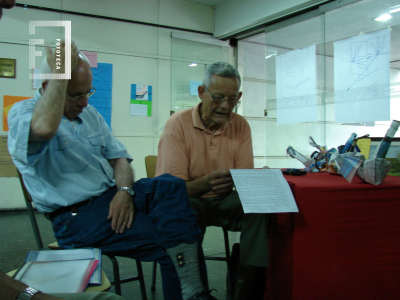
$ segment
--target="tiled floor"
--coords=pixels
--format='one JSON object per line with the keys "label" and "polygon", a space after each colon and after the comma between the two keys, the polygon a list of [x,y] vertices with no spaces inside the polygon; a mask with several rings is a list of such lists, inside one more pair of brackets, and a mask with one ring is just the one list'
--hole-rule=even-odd
{"label": "tiled floor", "polygon": [[[36,244],[30,221],[26,211],[18,212],[0,212],[0,270],[3,272],[8,272],[19,267],[25,258],[29,250],[37,250]],[[213,261],[207,261],[207,265],[210,288],[218,290],[212,294],[219,299],[226,299],[226,266],[225,262]],[[209,227],[205,236],[203,247],[206,256],[224,256],[224,251],[223,234],[221,228]],[[155,292],[151,291],[152,263],[142,263],[143,267],[148,300],[158,300],[163,299],[161,284],[161,276],[158,268],[156,288]],[[50,223],[41,213],[36,214],[44,245],[46,245],[55,241]],[[136,280],[133,282],[122,284],[122,296],[127,300],[137,300],[141,299],[139,284]],[[136,273],[135,261],[131,259],[119,258],[121,276],[130,276],[132,272]],[[103,268],[110,281],[113,277],[111,264],[107,257],[103,256]],[[237,242],[239,238],[239,234],[235,233],[230,233],[230,244]],[[114,292],[113,286],[109,292]]]}

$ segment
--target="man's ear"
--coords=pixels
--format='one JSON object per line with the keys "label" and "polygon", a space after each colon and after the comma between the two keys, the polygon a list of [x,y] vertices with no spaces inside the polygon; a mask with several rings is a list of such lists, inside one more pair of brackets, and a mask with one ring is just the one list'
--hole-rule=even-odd
{"label": "man's ear", "polygon": [[205,87],[203,85],[199,85],[198,88],[198,94],[199,98],[203,101],[204,94],[206,91]]}
{"label": "man's ear", "polygon": [[44,92],[46,88],[49,82],[50,81],[46,80],[42,82],[42,89]]}
{"label": "man's ear", "polygon": [[238,101],[239,101],[242,95],[242,94],[241,90],[238,94]]}

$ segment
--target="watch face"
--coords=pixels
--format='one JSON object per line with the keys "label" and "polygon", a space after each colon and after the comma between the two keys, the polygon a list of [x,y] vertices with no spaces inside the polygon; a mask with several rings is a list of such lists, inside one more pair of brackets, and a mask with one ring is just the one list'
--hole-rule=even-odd
{"label": "watch face", "polygon": [[118,188],[118,191],[122,190],[127,192],[132,196],[134,195],[134,191],[131,189],[127,187],[122,187]]}

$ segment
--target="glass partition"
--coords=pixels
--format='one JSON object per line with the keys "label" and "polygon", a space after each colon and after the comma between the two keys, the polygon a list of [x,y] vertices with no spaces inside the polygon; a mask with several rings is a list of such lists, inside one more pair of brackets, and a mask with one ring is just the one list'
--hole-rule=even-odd
{"label": "glass partition", "polygon": [[[394,6],[399,5],[400,1],[382,0],[365,0],[331,10],[324,6],[320,6],[320,14],[312,18],[286,26],[275,26],[275,30],[267,28],[264,34],[241,41],[239,47],[248,50],[250,46],[261,48],[266,72],[263,78],[254,78],[251,70],[257,69],[253,59],[246,58],[247,51],[243,51],[243,73],[245,74],[243,90],[243,115],[249,120],[253,136],[256,167],[268,166],[273,167],[303,167],[302,163],[288,156],[285,152],[289,145],[308,158],[316,149],[308,144],[311,135],[316,143],[329,149],[344,144],[353,132],[360,136],[368,134],[372,137],[383,137],[393,119],[400,120],[399,98],[400,54],[397,46],[400,42],[400,12],[391,13],[391,18],[386,21],[377,21],[373,19],[389,12]],[[255,82],[261,82],[265,89],[260,97],[245,98],[254,90]],[[253,111],[249,108],[257,105],[257,111]],[[266,116],[261,115],[264,107]]]}
{"label": "glass partition", "polygon": [[[195,106],[199,102],[199,98],[197,94],[197,86],[203,79],[204,71],[208,64],[220,61],[227,61],[227,46],[215,45],[210,37],[196,41],[173,37],[171,43],[171,113],[187,108]],[[223,42],[217,41],[216,43],[224,44]],[[207,40],[211,41],[208,44]]]}

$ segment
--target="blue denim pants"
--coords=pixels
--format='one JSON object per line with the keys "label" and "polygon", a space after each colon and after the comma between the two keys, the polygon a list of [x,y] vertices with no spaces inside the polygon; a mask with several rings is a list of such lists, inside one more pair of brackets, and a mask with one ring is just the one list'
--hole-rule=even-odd
{"label": "blue denim pants", "polygon": [[134,191],[135,217],[132,227],[121,234],[116,234],[111,228],[111,220],[107,220],[110,203],[117,191],[115,186],[89,203],[79,208],[78,213],[74,216],[69,212],[62,213],[51,220],[56,237],[60,247],[68,249],[86,247],[96,247],[102,249],[102,252],[147,261],[157,260],[160,265],[163,282],[164,299],[182,299],[180,282],[173,264],[165,249],[171,248],[183,243],[192,243],[200,239],[201,233],[196,223],[196,215],[189,202],[184,181],[168,174],[151,179],[145,178],[134,183]]}

